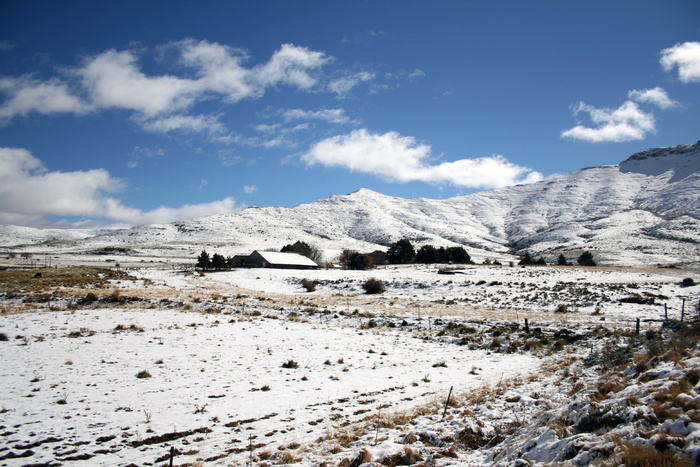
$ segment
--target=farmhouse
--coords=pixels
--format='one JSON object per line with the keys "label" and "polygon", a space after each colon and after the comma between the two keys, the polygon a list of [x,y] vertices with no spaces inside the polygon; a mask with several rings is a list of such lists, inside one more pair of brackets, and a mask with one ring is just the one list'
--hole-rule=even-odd
{"label": "farmhouse", "polygon": [[267,268],[290,269],[319,269],[318,264],[309,258],[298,253],[282,252],[256,251],[247,256],[238,255],[234,257],[234,264],[238,267],[254,267]]}

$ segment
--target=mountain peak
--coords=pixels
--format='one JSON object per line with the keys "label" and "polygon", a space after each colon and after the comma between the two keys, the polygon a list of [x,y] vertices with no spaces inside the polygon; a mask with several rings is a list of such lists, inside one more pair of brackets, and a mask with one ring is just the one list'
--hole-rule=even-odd
{"label": "mountain peak", "polygon": [[620,164],[620,171],[624,173],[634,172],[652,176],[657,176],[667,172],[674,172],[670,182],[675,182],[683,179],[696,172],[700,171],[700,141],[694,144],[681,145],[670,147],[648,149],[637,153],[631,156]]}

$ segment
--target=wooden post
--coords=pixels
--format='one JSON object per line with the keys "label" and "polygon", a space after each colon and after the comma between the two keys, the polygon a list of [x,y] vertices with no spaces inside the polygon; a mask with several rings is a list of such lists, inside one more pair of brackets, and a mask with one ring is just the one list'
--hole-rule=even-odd
{"label": "wooden post", "polygon": [[169,467],[173,467],[174,457],[175,453],[175,449],[174,446],[171,446],[170,452],[169,463]]}
{"label": "wooden post", "polygon": [[453,388],[451,385],[447,400],[446,401],[442,417],[444,419],[447,409],[449,405],[450,400],[453,389]]}
{"label": "wooden post", "polygon": [[684,299],[683,297],[682,302],[681,319],[680,318],[681,325],[684,321],[685,303],[685,297]]}
{"label": "wooden post", "polygon": [[665,302],[664,306],[665,316],[665,321],[668,321],[668,316],[667,305]]}
{"label": "wooden post", "polygon": [[526,318],[524,319],[525,327],[525,332],[528,333],[529,333],[529,326],[528,319]]}
{"label": "wooden post", "polygon": [[252,466],[253,462],[253,446],[252,442],[253,438],[252,433],[249,437],[249,443],[250,459],[250,463]]}
{"label": "wooden post", "polygon": [[640,331],[640,318],[636,318],[636,322],[635,335],[639,335]]}

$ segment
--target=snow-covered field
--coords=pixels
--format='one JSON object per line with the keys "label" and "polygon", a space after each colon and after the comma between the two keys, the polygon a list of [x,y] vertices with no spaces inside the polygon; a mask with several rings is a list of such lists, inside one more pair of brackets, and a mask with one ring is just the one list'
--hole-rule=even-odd
{"label": "snow-covered field", "polygon": [[[617,379],[619,370],[581,361],[612,343],[623,342],[622,333],[633,330],[639,317],[642,334],[658,332],[663,318],[694,317],[700,286],[680,287],[681,280],[694,274],[678,270],[630,270],[541,267],[469,267],[438,275],[438,268],[408,266],[365,271],[244,269],[206,274],[157,267],[128,270],[131,277],[111,280],[105,289],[53,289],[49,297],[27,299],[30,292],[8,294],[0,282],[0,331],[8,339],[0,343],[0,465],[166,465],[173,447],[175,465],[285,464],[311,465],[372,462],[439,465],[509,465],[519,457],[534,462],[564,461],[580,466],[609,455],[616,446],[599,432],[568,432],[563,421],[580,428],[592,410],[587,404],[602,374]],[[684,357],[677,361],[661,360],[624,377],[631,381],[610,404],[620,406],[617,437],[650,447],[650,442],[632,432],[640,416],[623,413],[632,396],[651,405],[660,378],[686,380],[693,370],[700,376],[700,360]],[[698,458],[700,398],[695,381],[673,396],[689,398],[684,409],[666,419],[666,437],[683,439],[683,451]],[[387,290],[383,295],[365,295],[361,284],[370,277],[383,281]],[[308,293],[301,285],[302,278],[316,282],[316,290]],[[95,300],[78,300],[93,291]],[[443,408],[452,387],[451,406]],[[35,280],[49,280],[49,271]],[[505,441],[519,448],[507,450]]]}

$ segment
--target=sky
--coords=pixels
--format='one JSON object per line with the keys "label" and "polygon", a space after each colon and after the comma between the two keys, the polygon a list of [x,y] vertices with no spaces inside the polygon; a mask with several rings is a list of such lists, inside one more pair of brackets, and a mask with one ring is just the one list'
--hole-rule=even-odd
{"label": "sky", "polygon": [[643,149],[696,143],[700,135],[700,1],[686,1],[508,1],[404,0],[344,1],[269,0],[251,1],[63,1],[5,0],[0,3],[0,223],[45,228],[122,227],[228,213],[251,206],[293,206],[365,188],[393,196],[441,199],[540,180],[592,166],[616,164]]}

